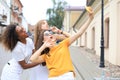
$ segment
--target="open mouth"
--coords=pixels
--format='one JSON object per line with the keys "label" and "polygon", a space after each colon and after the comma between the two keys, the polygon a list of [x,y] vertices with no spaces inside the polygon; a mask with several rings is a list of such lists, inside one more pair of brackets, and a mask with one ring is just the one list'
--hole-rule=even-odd
{"label": "open mouth", "polygon": [[50,39],[54,38],[52,37],[51,35]]}

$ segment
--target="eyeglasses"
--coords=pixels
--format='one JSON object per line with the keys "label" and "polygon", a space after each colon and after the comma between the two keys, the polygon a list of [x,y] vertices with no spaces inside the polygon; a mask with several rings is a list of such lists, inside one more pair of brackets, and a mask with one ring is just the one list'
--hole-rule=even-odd
{"label": "eyeglasses", "polygon": [[44,32],[44,36],[47,36],[55,34],[53,31],[49,30],[48,30]]}

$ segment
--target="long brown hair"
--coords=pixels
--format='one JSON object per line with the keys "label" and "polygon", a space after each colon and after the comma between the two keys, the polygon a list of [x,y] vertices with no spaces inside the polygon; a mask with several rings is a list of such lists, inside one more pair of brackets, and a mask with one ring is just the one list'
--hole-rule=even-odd
{"label": "long brown hair", "polygon": [[[40,48],[42,46],[44,42],[43,43],[44,37],[44,32],[47,30],[42,30],[39,35],[39,37],[38,41],[36,45],[36,49]],[[48,47],[44,49],[41,53],[41,55],[46,54],[48,54],[50,50],[50,47],[49,49]],[[41,64],[44,66],[47,64],[44,62]]]}
{"label": "long brown hair", "polygon": [[[39,47],[41,47],[42,46],[44,42],[43,43],[44,37],[44,32],[47,30],[42,30],[40,36],[39,41],[40,39],[39,43]],[[44,54],[48,54],[50,49],[51,48],[46,48],[42,51],[41,55]]]}
{"label": "long brown hair", "polygon": [[5,48],[6,49],[9,51],[12,51],[15,47],[18,41],[19,41],[18,36],[16,32],[16,26],[18,25],[13,24],[11,24],[7,26],[3,34],[2,35],[2,41],[3,45]]}
{"label": "long brown hair", "polygon": [[39,43],[40,33],[42,30],[42,28],[41,28],[44,21],[47,21],[45,20],[41,20],[39,21],[38,21],[36,25],[34,27],[34,40],[35,50],[37,50],[39,46],[38,43]]}

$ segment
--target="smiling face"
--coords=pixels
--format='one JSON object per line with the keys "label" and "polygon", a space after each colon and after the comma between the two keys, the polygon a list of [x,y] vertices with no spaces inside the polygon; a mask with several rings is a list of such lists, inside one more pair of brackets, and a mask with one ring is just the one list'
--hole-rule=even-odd
{"label": "smiling face", "polygon": [[19,26],[16,27],[16,32],[18,36],[18,38],[21,39],[19,40],[24,39],[28,37],[28,35],[23,27]]}

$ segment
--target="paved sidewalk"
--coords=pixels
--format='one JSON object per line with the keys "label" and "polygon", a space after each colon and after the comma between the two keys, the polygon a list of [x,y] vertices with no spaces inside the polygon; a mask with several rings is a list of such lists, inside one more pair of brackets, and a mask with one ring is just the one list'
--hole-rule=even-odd
{"label": "paved sidewalk", "polygon": [[77,76],[76,75],[77,79],[78,80],[94,80],[95,77],[100,77],[102,72],[102,70],[92,62],[89,60],[87,56],[83,55],[83,54],[87,53],[81,49],[82,48],[76,47],[71,46],[70,49],[72,60],[76,70],[77,70],[77,75],[82,76],[80,77],[83,79],[79,79],[79,77]]}
{"label": "paved sidewalk", "polygon": [[[70,49],[71,55],[73,62],[74,65],[76,70],[78,71],[76,72],[77,76],[76,75],[77,78],[76,80],[120,80],[120,66],[114,65],[105,60],[105,66],[104,68],[100,68],[99,66],[100,62],[100,57],[94,54],[94,51],[91,51],[91,50],[79,47],[75,47],[71,46]],[[81,78],[79,77],[77,77],[79,76],[77,75],[81,76]]]}

